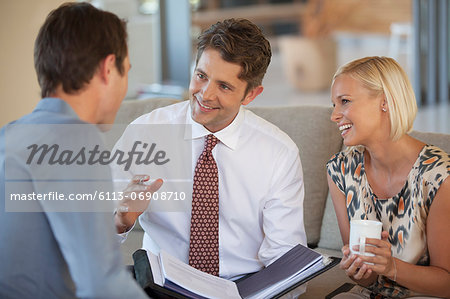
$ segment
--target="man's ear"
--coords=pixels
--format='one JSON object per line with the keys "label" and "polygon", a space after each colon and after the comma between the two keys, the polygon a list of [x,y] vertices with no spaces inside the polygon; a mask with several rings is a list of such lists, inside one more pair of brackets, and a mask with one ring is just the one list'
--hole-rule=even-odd
{"label": "man's ear", "polygon": [[115,65],[115,55],[111,54],[107,56],[100,62],[99,70],[99,74],[102,81],[108,84],[110,80],[112,72],[116,66]]}
{"label": "man's ear", "polygon": [[259,86],[258,86],[249,91],[241,103],[243,104],[241,105],[247,105],[255,99],[258,95],[262,93],[263,89],[264,89],[262,85],[261,85]]}

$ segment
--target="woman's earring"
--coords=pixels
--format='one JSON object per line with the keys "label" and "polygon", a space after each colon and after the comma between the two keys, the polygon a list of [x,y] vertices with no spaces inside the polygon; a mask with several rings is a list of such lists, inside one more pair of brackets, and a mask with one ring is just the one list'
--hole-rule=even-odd
{"label": "woman's earring", "polygon": [[383,112],[386,112],[387,110],[384,106],[382,109]]}

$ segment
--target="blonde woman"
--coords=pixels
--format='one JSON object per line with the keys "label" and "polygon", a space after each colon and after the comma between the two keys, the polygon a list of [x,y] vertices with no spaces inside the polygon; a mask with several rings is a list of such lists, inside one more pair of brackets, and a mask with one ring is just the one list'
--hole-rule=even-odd
{"label": "blonde woman", "polygon": [[[340,294],[334,298],[403,298],[422,295],[450,298],[450,205],[450,159],[447,153],[435,146],[426,144],[409,136],[417,110],[416,102],[411,85],[405,73],[395,60],[385,57],[365,57],[351,62],[339,68],[334,77],[332,87],[332,100],[334,108],[331,118],[339,128],[347,149],[333,156],[327,164],[328,182],[334,205],[343,242],[343,257],[340,266],[358,285],[348,293]],[[349,222],[353,219],[367,219],[378,220],[383,223],[382,240],[367,238],[366,243],[374,246],[366,246],[366,252],[374,253],[373,257],[351,254],[349,248]]]}

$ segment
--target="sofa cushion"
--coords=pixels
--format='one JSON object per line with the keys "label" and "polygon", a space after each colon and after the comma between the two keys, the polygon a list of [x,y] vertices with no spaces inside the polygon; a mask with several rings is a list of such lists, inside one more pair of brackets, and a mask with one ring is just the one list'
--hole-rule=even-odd
{"label": "sofa cushion", "polygon": [[291,137],[291,138],[298,146],[303,169],[305,189],[304,214],[305,228],[309,245],[315,247],[319,241],[321,227],[326,198],[328,193],[325,164],[333,154],[339,151],[342,145],[342,139],[336,125],[330,121],[331,107],[319,106],[297,106],[293,107],[249,107],[248,109],[277,126]]}
{"label": "sofa cushion", "polygon": [[415,138],[425,143],[434,145],[441,148],[443,150],[447,153],[450,154],[450,135],[448,134],[436,133],[413,131],[410,135]]}
{"label": "sofa cushion", "polygon": [[330,193],[327,197],[325,209],[323,217],[319,243],[318,242],[318,247],[340,251],[343,245],[339,228],[337,223],[337,219],[331,197]]}

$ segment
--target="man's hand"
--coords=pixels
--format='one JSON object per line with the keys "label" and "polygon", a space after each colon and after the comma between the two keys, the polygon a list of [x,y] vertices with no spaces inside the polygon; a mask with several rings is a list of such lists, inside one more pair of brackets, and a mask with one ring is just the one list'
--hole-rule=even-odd
{"label": "man's hand", "polygon": [[135,175],[130,183],[123,192],[123,200],[119,205],[115,214],[115,222],[117,233],[123,233],[131,229],[137,219],[147,208],[150,202],[152,194],[158,190],[162,186],[163,182],[161,178],[148,185],[143,183],[146,182],[151,178],[146,175]]}

